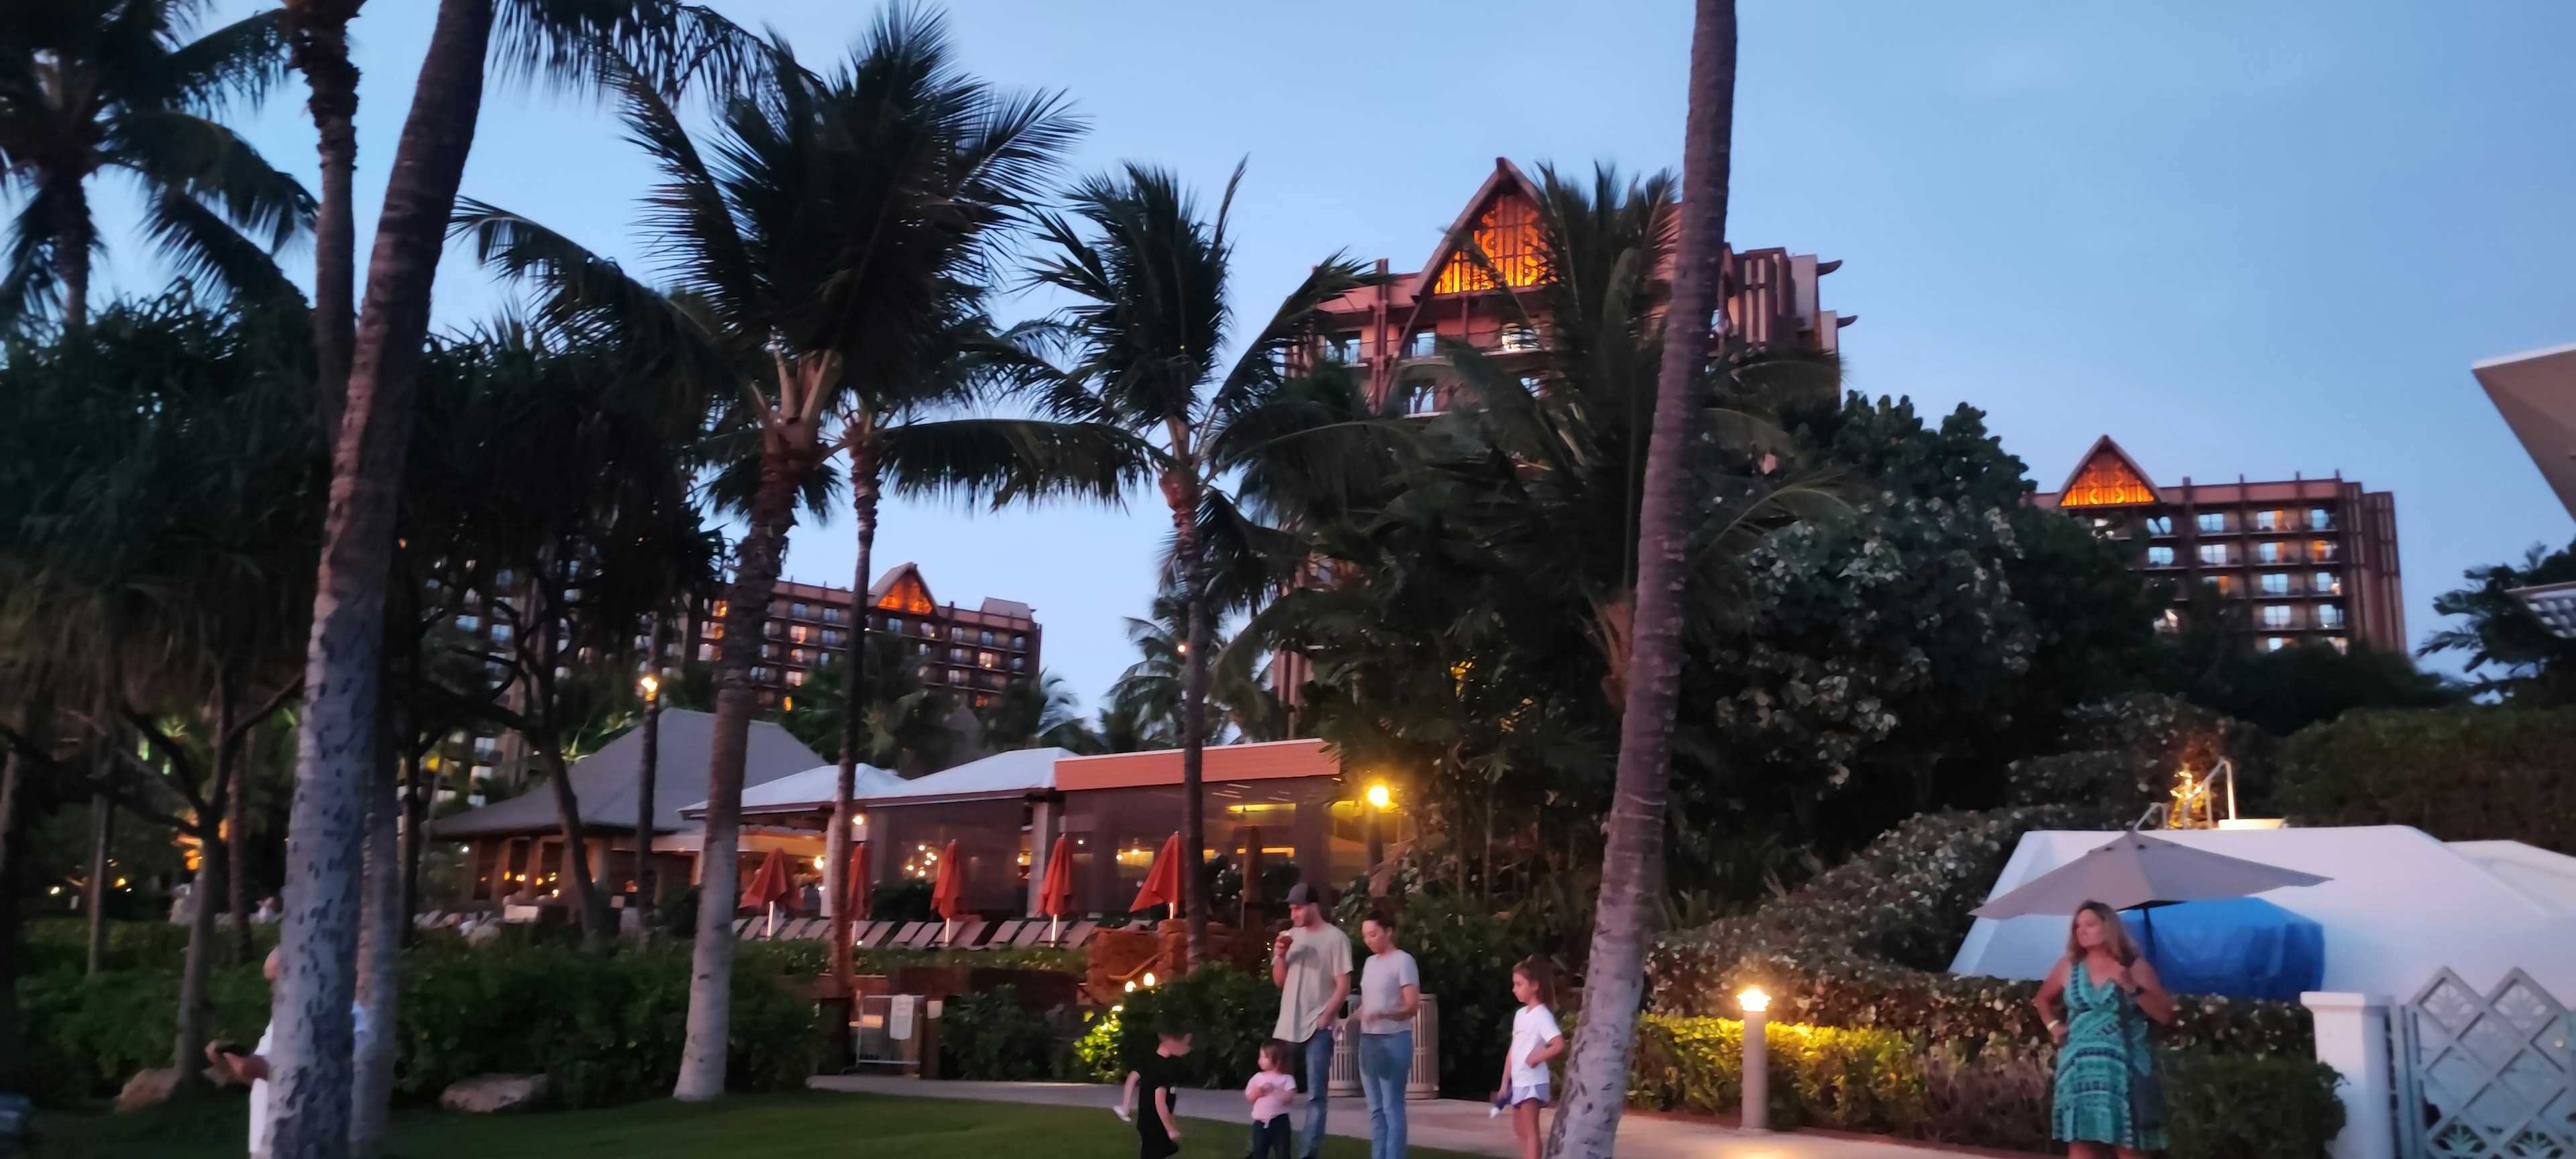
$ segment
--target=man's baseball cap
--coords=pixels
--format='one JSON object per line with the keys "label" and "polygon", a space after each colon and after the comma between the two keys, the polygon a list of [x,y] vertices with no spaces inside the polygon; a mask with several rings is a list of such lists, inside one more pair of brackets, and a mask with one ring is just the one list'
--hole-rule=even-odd
{"label": "man's baseball cap", "polygon": [[1313,886],[1299,881],[1287,890],[1285,898],[1286,904],[1294,906],[1320,904],[1321,900],[1319,893]]}

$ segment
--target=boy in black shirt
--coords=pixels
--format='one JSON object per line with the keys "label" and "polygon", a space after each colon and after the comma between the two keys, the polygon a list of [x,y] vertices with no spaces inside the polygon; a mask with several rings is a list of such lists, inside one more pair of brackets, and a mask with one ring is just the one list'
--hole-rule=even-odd
{"label": "boy in black shirt", "polygon": [[1174,1024],[1166,1023],[1157,1028],[1158,1052],[1129,1074],[1118,1113],[1133,1120],[1139,1133],[1141,1159],[1163,1159],[1177,1153],[1181,1132],[1177,1126],[1176,1087],[1183,1078],[1178,1060],[1191,1052],[1191,1032]]}

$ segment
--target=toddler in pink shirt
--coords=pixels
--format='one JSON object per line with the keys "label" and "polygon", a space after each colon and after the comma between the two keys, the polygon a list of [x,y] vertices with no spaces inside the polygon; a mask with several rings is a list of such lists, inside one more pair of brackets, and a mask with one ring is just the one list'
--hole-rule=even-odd
{"label": "toddler in pink shirt", "polygon": [[1291,1152],[1291,1128],[1288,1111],[1296,1099],[1296,1084],[1292,1073],[1295,1062],[1292,1046],[1282,1040],[1272,1039],[1264,1042],[1259,1052],[1258,1071],[1247,1083],[1243,1093],[1251,1108],[1252,1142],[1248,1159],[1288,1159]]}

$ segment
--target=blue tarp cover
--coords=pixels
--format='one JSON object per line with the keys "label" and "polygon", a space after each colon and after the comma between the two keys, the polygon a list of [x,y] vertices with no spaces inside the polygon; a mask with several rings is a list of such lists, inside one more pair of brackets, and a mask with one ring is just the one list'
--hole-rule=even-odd
{"label": "blue tarp cover", "polygon": [[2192,902],[2128,911],[2122,915],[2131,938],[2141,946],[2170,992],[2295,1001],[2301,992],[2319,989],[2324,965],[2322,926],[2256,897]]}

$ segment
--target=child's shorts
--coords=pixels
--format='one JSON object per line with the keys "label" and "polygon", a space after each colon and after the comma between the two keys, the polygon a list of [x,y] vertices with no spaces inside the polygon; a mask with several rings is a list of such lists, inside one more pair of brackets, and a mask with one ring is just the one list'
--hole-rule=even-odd
{"label": "child's shorts", "polygon": [[1535,1102],[1543,1106],[1551,1105],[1549,1083],[1544,1079],[1534,1082],[1512,1084],[1506,1100],[1507,1105],[1516,1106],[1526,1102]]}

